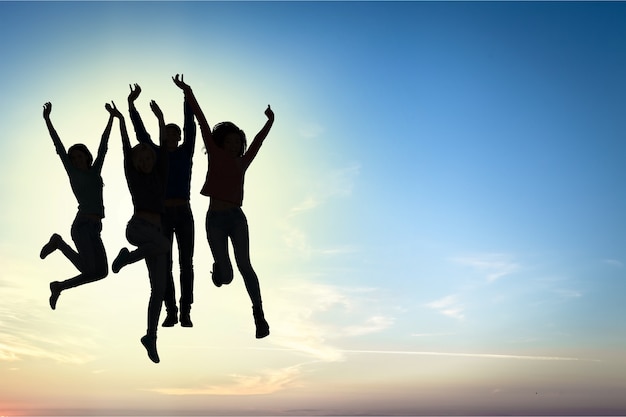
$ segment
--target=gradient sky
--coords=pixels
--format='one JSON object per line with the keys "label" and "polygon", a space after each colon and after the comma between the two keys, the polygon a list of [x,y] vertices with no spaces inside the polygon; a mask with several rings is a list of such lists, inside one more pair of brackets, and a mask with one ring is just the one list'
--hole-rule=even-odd
{"label": "gradient sky", "polygon": [[[0,122],[3,127],[0,153],[0,415],[119,415],[558,414],[626,414],[626,186],[626,2],[457,2],[187,2],[0,2]],[[128,83],[139,83],[144,91],[136,104],[151,132],[158,127],[147,103],[155,98],[169,122],[182,123],[182,94],[170,80],[177,72],[185,75],[211,123],[231,119],[252,136],[264,125],[264,108],[271,103],[277,121],[247,176],[244,209],[250,222],[252,262],[259,275],[271,336],[256,341],[249,300],[239,274],[230,287],[215,288],[208,277],[212,261],[203,225],[209,199],[198,194],[208,166],[199,140],[194,160],[192,203],[196,224],[194,328],[159,329],[160,365],[150,363],[139,340],[145,331],[149,287],[145,265],[138,263],[101,281],[62,293],[55,312],[48,306],[48,282],[75,276],[74,267],[58,252],[41,262],[39,250],[54,231],[67,238],[77,205],[42,118],[43,103],[53,102],[52,121],[66,146],[82,141],[94,152],[108,117],[103,105],[112,99],[127,114]],[[102,234],[110,261],[126,242],[123,231],[133,209],[123,174],[119,126],[114,124],[103,172],[106,215]]]}

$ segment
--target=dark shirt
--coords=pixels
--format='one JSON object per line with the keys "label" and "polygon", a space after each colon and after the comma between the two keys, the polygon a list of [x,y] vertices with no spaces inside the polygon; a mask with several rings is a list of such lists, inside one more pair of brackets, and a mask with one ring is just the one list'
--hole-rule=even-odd
{"label": "dark shirt", "polygon": [[68,175],[72,190],[78,203],[78,213],[94,215],[104,218],[103,191],[103,181],[101,175],[104,159],[107,149],[107,143],[108,137],[101,140],[96,159],[90,168],[86,171],[79,170],[72,164],[66,151],[62,143],[55,133],[52,137],[56,150]]}
{"label": "dark shirt", "polygon": [[211,139],[204,139],[209,160],[209,166],[204,184],[200,194],[236,204],[241,206],[243,202],[244,190],[244,178],[247,169],[256,156],[263,142],[263,139],[255,138],[252,143],[243,156],[234,158],[221,148]]}
{"label": "dark shirt", "polygon": [[[192,165],[192,161],[195,145],[196,127],[194,119],[194,114],[189,104],[186,99],[184,102],[184,116],[183,139],[182,144],[172,151],[168,151],[167,155],[169,162],[169,170],[166,187],[165,196],[166,199],[190,199],[190,188]],[[138,111],[133,107],[130,111],[130,115],[137,138],[139,142],[149,144],[159,154],[159,146],[153,142],[149,134],[146,130]]]}
{"label": "dark shirt", "polygon": [[165,213],[164,201],[165,197],[165,185],[167,180],[168,170],[168,160],[165,149],[156,153],[157,159],[152,171],[148,174],[140,172],[134,168],[132,157],[132,150],[129,145],[124,145],[124,169],[127,182],[132,199],[135,211],[146,211],[158,213]]}

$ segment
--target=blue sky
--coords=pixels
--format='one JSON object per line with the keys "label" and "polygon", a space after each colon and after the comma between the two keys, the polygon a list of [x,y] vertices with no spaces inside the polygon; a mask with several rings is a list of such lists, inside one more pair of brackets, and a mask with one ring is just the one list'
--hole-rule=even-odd
{"label": "blue sky", "polygon": [[[339,415],[346,414],[589,414],[626,412],[625,312],[626,268],[626,105],[626,2],[0,2],[3,18],[0,116],[5,137],[0,143],[0,228],[0,373],[0,415],[137,414]],[[52,232],[67,236],[77,206],[41,116],[43,102],[53,102],[52,120],[66,146],[81,141],[94,151],[108,118],[103,104],[113,99],[125,113],[129,82],[143,86],[138,106],[150,131],[157,131],[147,103],[155,98],[169,122],[182,123],[182,96],[169,77],[183,72],[211,123],[231,119],[252,136],[264,123],[263,111],[269,102],[276,113],[276,124],[247,175],[244,208],[250,222],[252,261],[260,279],[272,335],[261,341],[254,340],[250,307],[240,277],[228,288],[214,288],[209,281],[211,258],[203,226],[208,200],[199,194],[207,164],[200,145],[195,150],[191,203],[196,221],[194,328],[159,330],[160,365],[149,363],[138,341],[144,330],[148,287],[144,264],[62,295],[54,312],[48,307],[48,281],[72,277],[75,271],[59,254],[40,261],[37,254]],[[106,215],[102,234],[110,259],[125,242],[124,228],[133,210],[122,171],[119,129],[114,125],[103,172]]]}

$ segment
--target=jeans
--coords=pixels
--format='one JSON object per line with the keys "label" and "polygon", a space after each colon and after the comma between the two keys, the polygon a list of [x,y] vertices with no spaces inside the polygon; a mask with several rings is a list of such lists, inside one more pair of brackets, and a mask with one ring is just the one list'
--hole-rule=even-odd
{"label": "jeans", "polygon": [[71,235],[76,247],[76,251],[69,246],[66,242],[61,239],[59,243],[58,248],[72,263],[81,273],[77,276],[61,282],[59,289],[64,290],[99,280],[107,276],[108,272],[108,264],[105,249],[101,238],[102,224],[101,219],[90,218],[78,214],[73,222],[71,229]]}
{"label": "jeans", "polygon": [[[180,305],[182,310],[189,311],[190,307],[193,302],[193,288],[194,282],[193,263],[192,261],[194,249],[194,221],[191,209],[189,203],[188,204],[166,207],[165,215],[162,218],[164,236],[173,244],[173,239],[175,234],[178,249],[180,272]],[[170,256],[168,268],[167,284],[165,295],[165,304],[168,312],[177,312],[176,303],[175,288],[173,274],[173,263],[172,256]],[[173,255],[171,249],[169,254]]]}
{"label": "jeans", "polygon": [[142,259],[145,259],[149,275],[151,290],[148,306],[147,319],[147,335],[152,336],[156,336],[159,318],[165,294],[167,279],[167,267],[170,256],[171,242],[163,235],[161,227],[140,218],[132,217],[127,226],[126,233],[127,241],[138,248],[130,252],[128,258],[128,264],[136,262]]}
{"label": "jeans", "polygon": [[246,217],[241,208],[235,208],[224,210],[214,211],[208,210],[206,218],[206,228],[208,240],[213,257],[217,267],[214,273],[219,273],[222,282],[227,283],[233,280],[233,270],[228,251],[228,238],[230,238],[234,251],[236,264],[244,280],[245,286],[254,307],[260,307],[262,302],[258,278],[251,265],[249,250],[249,231]]}

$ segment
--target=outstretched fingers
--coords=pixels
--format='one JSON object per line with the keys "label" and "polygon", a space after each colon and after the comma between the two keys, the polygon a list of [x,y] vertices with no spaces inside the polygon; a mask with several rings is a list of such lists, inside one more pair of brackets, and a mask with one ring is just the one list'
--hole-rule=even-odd
{"label": "outstretched fingers", "polygon": [[105,106],[106,110],[114,117],[120,117],[122,116],[120,111],[117,108],[114,102],[112,100],[111,103],[106,103]]}
{"label": "outstretched fingers", "polygon": [[46,102],[43,106],[43,113],[44,117],[46,117],[50,115],[52,109],[52,105],[50,102]]}
{"label": "outstretched fingers", "polygon": [[184,82],[184,78],[183,74],[177,74],[173,77],[172,78],[173,82],[180,88],[184,90],[188,89],[189,87],[189,85]]}
{"label": "outstretched fingers", "polygon": [[133,101],[137,99],[142,91],[140,86],[138,86],[140,85],[136,83],[134,84],[134,88],[133,90],[133,85],[129,84],[130,92],[128,98],[129,101]]}
{"label": "outstretched fingers", "polygon": [[156,102],[155,100],[151,100],[150,105],[151,108],[153,112],[157,118],[162,119],[163,118],[163,114],[160,108]]}

